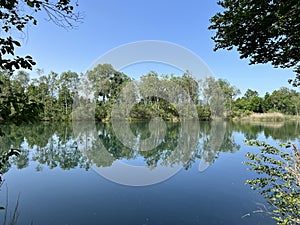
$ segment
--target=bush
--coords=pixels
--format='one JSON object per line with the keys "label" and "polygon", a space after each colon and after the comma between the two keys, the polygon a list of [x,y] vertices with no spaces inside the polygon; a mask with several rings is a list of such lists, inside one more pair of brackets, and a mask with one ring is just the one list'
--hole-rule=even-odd
{"label": "bush", "polygon": [[274,215],[273,218],[277,220],[277,224],[283,225],[292,225],[300,223],[300,153],[294,145],[292,151],[288,151],[293,146],[290,144],[283,144],[280,146],[286,148],[286,151],[276,148],[263,142],[253,141],[247,141],[248,145],[261,147],[260,153],[247,153],[246,157],[251,160],[243,163],[249,166],[249,169],[255,171],[259,176],[256,178],[246,181],[246,184],[249,184],[252,189],[260,192],[270,205],[274,207],[273,211]]}
{"label": "bush", "polygon": [[211,111],[209,107],[210,106],[204,105],[198,105],[197,107],[198,119],[201,121],[210,121],[212,119],[211,116]]}

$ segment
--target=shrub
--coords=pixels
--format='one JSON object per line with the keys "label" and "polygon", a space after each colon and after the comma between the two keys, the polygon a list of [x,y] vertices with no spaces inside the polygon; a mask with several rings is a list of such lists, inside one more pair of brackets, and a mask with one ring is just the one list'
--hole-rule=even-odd
{"label": "shrub", "polygon": [[[270,145],[263,143],[265,142],[251,141],[247,141],[247,144],[251,146],[256,146],[260,147],[260,153],[247,153],[246,157],[250,160],[243,163],[249,166],[249,170],[255,171],[258,175],[258,177],[245,182],[254,190],[258,190],[260,192],[270,205],[274,207],[273,212],[274,214],[273,218],[277,220],[277,224],[283,225],[292,225],[300,223],[300,153],[294,145],[289,144],[281,144],[286,150],[282,150]],[[293,146],[293,150],[289,149]]]}

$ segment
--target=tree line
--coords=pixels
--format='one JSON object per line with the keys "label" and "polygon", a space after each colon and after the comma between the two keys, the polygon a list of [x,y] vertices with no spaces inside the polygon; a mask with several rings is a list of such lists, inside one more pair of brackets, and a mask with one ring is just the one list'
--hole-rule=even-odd
{"label": "tree line", "polygon": [[[115,70],[110,64],[99,64],[92,70],[88,71],[84,74],[68,71],[59,74],[52,71],[48,74],[44,74],[43,70],[37,69],[38,78],[30,79],[29,74],[21,70],[12,75],[4,71],[0,72],[1,104],[0,113],[2,121],[6,121],[10,118],[26,117],[30,120],[36,118],[42,121],[67,121],[72,120],[73,105],[76,98],[95,104],[95,118],[100,121],[107,121],[111,120],[113,106],[120,108],[118,117],[147,120],[155,117],[160,117],[166,120],[176,121],[181,119],[197,117],[201,120],[210,120],[216,117],[224,117],[229,119],[256,113],[278,112],[289,115],[299,115],[300,105],[300,94],[294,90],[284,87],[260,97],[256,90],[248,89],[241,98],[241,91],[224,79],[217,79],[210,77],[200,80],[196,80],[189,71],[184,72],[182,76],[177,76],[166,74],[160,75],[152,70],[137,81],[123,73]],[[86,96],[92,93],[89,99],[82,97],[84,92],[88,92]],[[196,107],[191,110],[191,106]]]}

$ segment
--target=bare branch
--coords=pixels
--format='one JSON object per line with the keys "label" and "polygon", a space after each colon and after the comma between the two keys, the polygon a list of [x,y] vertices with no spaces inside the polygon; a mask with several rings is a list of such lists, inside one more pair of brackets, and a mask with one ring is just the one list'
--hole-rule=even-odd
{"label": "bare branch", "polygon": [[62,27],[67,29],[72,28],[77,28],[76,23],[82,22],[83,18],[83,17],[80,12],[66,11],[62,11],[59,9],[58,9],[56,5],[52,3],[43,3],[41,6],[45,11],[48,17],[48,21],[50,21],[57,25],[57,26]]}

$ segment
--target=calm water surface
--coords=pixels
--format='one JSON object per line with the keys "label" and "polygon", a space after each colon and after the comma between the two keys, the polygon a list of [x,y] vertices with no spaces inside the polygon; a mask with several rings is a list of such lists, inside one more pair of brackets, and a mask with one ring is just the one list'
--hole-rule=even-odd
{"label": "calm water surface", "polygon": [[[265,211],[271,210],[260,195],[244,184],[245,180],[255,177],[254,173],[246,170],[246,166],[242,164],[248,151],[258,151],[253,147],[244,146],[244,139],[254,139],[265,140],[269,143],[274,144],[290,141],[299,143],[300,127],[297,123],[228,123],[224,122],[202,123],[189,122],[181,123],[168,123],[164,126],[139,122],[130,124],[131,137],[122,125],[114,127],[110,124],[94,124],[82,123],[78,124],[44,123],[18,127],[6,126],[1,128],[8,134],[1,139],[0,152],[13,146],[21,149],[21,155],[11,160],[3,176],[5,180],[0,192],[0,205],[5,206],[6,196],[8,200],[8,211],[13,212],[19,198],[17,210],[19,215],[17,224],[70,225],[94,224],[115,225],[167,225],[194,225],[198,224],[213,225],[224,224],[231,225],[262,224],[267,225],[276,224]],[[0,223],[3,221],[4,211],[0,211]],[[119,134],[126,134],[123,138]]]}

